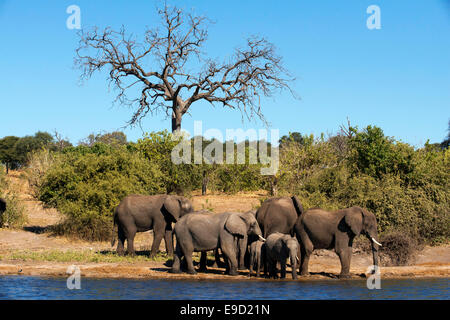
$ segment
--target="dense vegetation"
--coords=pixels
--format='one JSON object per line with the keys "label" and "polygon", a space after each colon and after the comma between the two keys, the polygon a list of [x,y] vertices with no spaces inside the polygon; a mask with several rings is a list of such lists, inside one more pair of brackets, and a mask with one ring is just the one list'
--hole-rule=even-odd
{"label": "dense vegetation", "polygon": [[[218,164],[205,161],[195,165],[193,142],[189,146],[191,150],[187,163],[175,164],[171,158],[172,149],[180,142],[167,132],[152,132],[136,142],[128,142],[122,133],[92,135],[77,146],[67,146],[61,149],[46,147],[28,153],[28,176],[36,196],[46,204],[55,207],[67,216],[66,221],[55,229],[58,233],[68,234],[87,239],[97,240],[109,238],[112,227],[111,220],[113,209],[125,195],[132,193],[152,194],[168,192],[188,195],[194,190],[202,189],[230,193],[264,189],[273,195],[298,195],[305,208],[316,207],[335,209],[356,205],[368,208],[377,216],[380,232],[386,235],[395,231],[425,242],[434,243],[448,241],[450,234],[449,200],[450,192],[450,151],[445,144],[426,145],[418,150],[407,144],[386,136],[380,128],[369,126],[363,130],[350,127],[337,135],[316,137],[295,133],[282,137],[279,149],[280,159],[279,170],[275,176],[264,176],[260,174],[261,164]],[[222,151],[225,159],[226,144],[203,139],[202,150],[206,151],[214,142]],[[246,156],[252,151],[248,141],[245,146]],[[234,143],[234,156],[238,146]]]}
{"label": "dense vegetation", "polygon": [[299,195],[305,207],[319,207],[335,209],[357,205],[367,208],[376,215],[381,232],[402,231],[417,239],[435,242],[445,241],[449,237],[450,219],[449,211],[450,199],[450,152],[448,148],[443,150],[434,146],[427,145],[417,150],[409,145],[385,136],[380,128],[370,126],[361,131],[351,128],[349,136],[337,136],[326,139],[305,138],[301,144],[293,142],[282,145],[281,169],[278,174],[278,187],[283,193]]}
{"label": "dense vegetation", "polygon": [[18,192],[11,187],[8,182],[6,178],[5,172],[0,165],[0,197],[6,200],[7,206],[6,210],[0,217],[0,227],[20,228],[25,224],[26,220],[25,209],[22,203],[18,197]]}

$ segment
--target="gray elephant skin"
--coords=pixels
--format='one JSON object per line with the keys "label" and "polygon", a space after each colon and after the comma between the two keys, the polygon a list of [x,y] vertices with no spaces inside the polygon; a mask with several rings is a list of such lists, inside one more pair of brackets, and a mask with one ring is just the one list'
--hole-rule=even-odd
{"label": "gray elephant skin", "polygon": [[[158,251],[162,238],[164,238],[166,247],[166,251],[168,255],[173,255],[173,248],[172,223],[177,222],[179,218],[193,211],[192,205],[190,201],[182,196],[170,195],[129,195],[122,200],[115,210],[114,215],[114,230],[117,226],[117,236],[118,240],[117,253],[121,256],[124,252],[124,246],[125,238],[127,241],[127,253],[134,256],[134,238],[137,232],[144,232],[153,229],[154,235],[150,256],[154,256]],[[113,247],[115,240],[115,236],[111,244]]]}
{"label": "gray elephant skin", "polygon": [[253,214],[249,213],[242,213],[227,212],[215,214],[194,213],[184,216],[175,224],[174,232],[177,241],[171,273],[180,273],[180,263],[183,255],[185,259],[187,267],[187,272],[191,274],[196,274],[192,260],[192,253],[213,250],[220,247],[227,263],[227,267],[229,275],[238,275],[237,271],[239,240],[251,234],[261,236],[261,231],[257,222]]}
{"label": "gray elephant skin", "polygon": [[[264,267],[265,263],[265,242],[261,240],[256,240],[258,241],[253,241],[250,246],[249,253],[250,257],[249,268],[249,275],[251,278],[253,271],[254,270],[255,270],[256,278],[260,276],[261,267]],[[265,275],[265,269],[262,274]]]}
{"label": "gray elephant skin", "polygon": [[299,244],[296,238],[290,235],[277,232],[269,235],[265,243],[265,256],[267,268],[270,277],[277,278],[277,271],[276,267],[278,261],[281,267],[280,274],[281,278],[286,278],[286,260],[289,259],[291,264],[292,272],[292,278],[297,279],[298,258],[297,254],[299,250]]}
{"label": "gray elephant skin", "polygon": [[316,208],[308,210],[299,217],[294,229],[297,237],[301,245],[301,260],[300,275],[308,275],[308,264],[311,253],[316,249],[334,249],[340,259],[341,265],[340,279],[349,277],[349,273],[352,253],[352,246],[354,238],[362,233],[372,242],[373,264],[378,267],[378,250],[380,243],[378,242],[377,223],[375,215],[367,210],[355,206],[355,207],[348,208],[332,212]]}
{"label": "gray elephant skin", "polygon": [[271,198],[265,201],[257,211],[256,214],[256,218],[260,226],[263,233],[263,237],[267,238],[271,233],[278,232],[292,235],[294,226],[298,218],[304,210],[300,202],[296,196],[289,197]]}

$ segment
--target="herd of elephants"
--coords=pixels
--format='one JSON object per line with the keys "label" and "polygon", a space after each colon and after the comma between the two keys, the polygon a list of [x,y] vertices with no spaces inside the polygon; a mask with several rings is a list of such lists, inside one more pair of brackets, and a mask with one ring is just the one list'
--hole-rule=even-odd
{"label": "herd of elephants", "polygon": [[[173,256],[172,273],[179,273],[184,269],[191,274],[195,274],[192,256],[192,252],[201,252],[200,271],[205,271],[207,266],[206,251],[215,250],[215,263],[219,266],[224,265],[228,275],[237,275],[240,269],[248,268],[250,277],[254,270],[259,277],[261,270],[263,276],[278,278],[277,264],[280,264],[280,278],[286,278],[286,262],[289,258],[292,271],[292,278],[297,280],[297,269],[302,276],[308,275],[308,265],[310,256],[315,249],[334,249],[339,257],[341,265],[340,279],[349,277],[353,239],[362,233],[371,241],[374,266],[378,266],[378,250],[381,245],[378,241],[377,222],[374,214],[360,207],[352,207],[332,212],[317,208],[305,210],[296,196],[271,198],[265,201],[258,210],[243,213],[237,212],[214,213],[207,211],[194,211],[192,203],[185,197],[174,195],[129,195],[123,199],[114,211],[114,227],[112,247],[118,239],[117,253],[123,256],[125,239],[127,243],[127,254],[134,255],[134,238],[137,232],[143,232],[153,229],[154,235],[150,255],[155,256],[164,237],[167,254]],[[173,234],[176,239],[175,252],[173,246]],[[224,259],[223,264],[219,249]]]}
{"label": "herd of elephants", "polygon": [[[201,252],[200,271],[205,271],[207,266],[206,251],[215,250],[215,264],[222,265],[220,251],[225,262],[226,274],[237,275],[239,270],[248,267],[250,276],[255,271],[257,277],[261,275],[278,278],[277,266],[279,262],[281,279],[286,277],[286,262],[289,258],[293,279],[297,279],[297,269],[302,276],[308,275],[308,265],[310,256],[315,249],[334,249],[339,257],[341,265],[340,279],[349,277],[353,239],[362,233],[371,241],[374,266],[378,266],[378,250],[381,245],[378,241],[377,222],[374,214],[360,207],[353,207],[331,212],[316,208],[305,210],[296,196],[272,198],[265,201],[258,210],[243,213],[237,212],[214,213],[207,211],[194,211],[192,203],[185,197],[174,195],[129,195],[123,199],[114,211],[114,228],[112,246],[118,240],[117,253],[123,256],[125,239],[127,243],[127,254],[134,255],[134,238],[137,232],[143,232],[153,229],[154,235],[150,255],[155,256],[164,237],[167,254],[174,257],[171,272],[178,273],[184,268],[191,274],[195,274],[192,256],[192,252]],[[0,198],[0,216],[6,209],[6,201]],[[173,246],[173,234],[176,239],[175,252]]]}

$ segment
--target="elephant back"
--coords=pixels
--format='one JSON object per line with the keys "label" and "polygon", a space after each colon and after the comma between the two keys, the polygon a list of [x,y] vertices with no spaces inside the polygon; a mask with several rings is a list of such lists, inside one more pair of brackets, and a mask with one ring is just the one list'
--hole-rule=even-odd
{"label": "elephant back", "polygon": [[303,212],[303,208],[299,200],[295,197],[288,197],[272,198],[265,201],[256,213],[256,217],[265,238],[272,233],[277,232],[292,235],[294,226],[298,218]]}

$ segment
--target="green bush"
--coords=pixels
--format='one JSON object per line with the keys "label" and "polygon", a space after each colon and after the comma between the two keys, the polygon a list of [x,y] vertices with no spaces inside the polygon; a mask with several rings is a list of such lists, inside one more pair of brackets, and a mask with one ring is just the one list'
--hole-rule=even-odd
{"label": "green bush", "polygon": [[[194,153],[194,138],[187,140],[183,138],[173,138],[172,134],[165,131],[146,134],[144,138],[140,140],[132,147],[141,152],[147,159],[152,159],[158,163],[163,174],[163,183],[167,193],[178,193],[185,194],[201,188],[204,177],[208,180],[208,188],[215,191],[219,191],[229,193],[235,193],[239,191],[251,191],[263,188],[263,178],[260,173],[261,164],[249,164],[249,147],[247,142],[245,147],[246,157],[245,163],[241,164],[237,164],[237,151],[236,144],[234,144],[235,151],[234,164],[225,164],[226,152],[225,154],[226,143],[222,145],[224,151],[222,164],[213,163],[215,164],[205,163],[204,159],[198,164],[194,163],[195,158]],[[172,160],[172,149],[180,143],[187,143],[188,147],[191,151],[191,156],[187,159],[189,163],[174,164]],[[203,139],[202,151],[213,141]]]}
{"label": "green bush", "polygon": [[16,191],[11,189],[11,188],[7,182],[5,174],[5,169],[0,165],[0,197],[6,201],[7,206],[6,210],[0,217],[0,227],[19,228],[25,224],[27,219],[25,213],[25,209],[22,203],[18,198]]}
{"label": "green bush", "polygon": [[145,158],[158,164],[161,174],[162,184],[166,193],[172,193],[185,194],[201,187],[201,172],[199,166],[192,164],[193,154],[191,152],[191,159],[190,163],[186,163],[174,164],[171,155],[173,148],[181,142],[182,142],[183,138],[174,138],[166,129],[165,131],[148,133],[143,139],[139,139],[137,143],[133,147],[141,153]]}
{"label": "green bush", "polygon": [[332,210],[353,206],[365,207],[376,215],[380,232],[385,233],[402,230],[416,239],[430,243],[438,243],[448,241],[450,234],[450,151],[426,146],[417,150],[406,144],[384,136],[380,128],[370,126],[361,132],[352,129],[353,136],[349,137],[337,136],[327,139],[304,136],[301,143],[284,142],[280,152],[280,169],[277,175],[278,190],[281,195],[297,194],[305,208],[320,207]]}
{"label": "green bush", "polygon": [[83,146],[67,150],[56,160],[54,164],[47,172],[39,192],[39,199],[49,206],[57,207],[59,211],[67,216],[66,220],[54,229],[58,233],[62,233],[89,240],[107,240],[111,234],[113,209],[117,206],[121,199],[130,194],[136,193],[141,194],[154,194],[163,192],[161,178],[161,172],[157,164],[146,159],[136,152],[131,152],[125,147],[111,148],[105,145],[97,144],[91,148]]}
{"label": "green bush", "polygon": [[20,228],[24,226],[27,221],[25,213],[25,209],[22,203],[18,198],[17,194],[14,191],[9,193],[5,194],[0,196],[4,198],[6,202],[7,206],[6,211],[1,215],[0,220],[0,226],[12,228]]}

